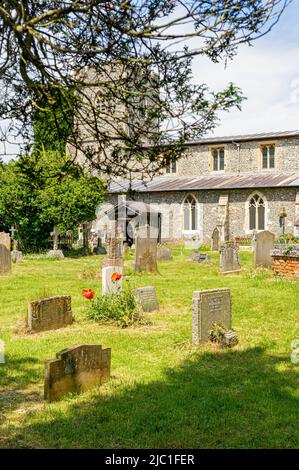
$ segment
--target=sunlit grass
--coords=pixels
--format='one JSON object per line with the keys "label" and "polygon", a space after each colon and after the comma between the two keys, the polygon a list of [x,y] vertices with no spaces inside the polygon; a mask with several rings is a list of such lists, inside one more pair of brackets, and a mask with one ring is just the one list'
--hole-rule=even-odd
{"label": "sunlit grass", "polygon": [[[297,447],[299,440],[298,422],[299,418],[298,366],[290,362],[290,342],[299,335],[298,294],[299,282],[276,279],[269,270],[252,270],[252,253],[241,252],[241,261],[243,271],[239,276],[220,276],[218,254],[212,253],[212,265],[189,263],[187,252],[181,255],[178,249],[173,261],[159,263],[159,275],[134,275],[131,256],[127,257],[126,265],[127,279],[133,287],[151,285],[155,286],[161,309],[151,315],[151,324],[125,329],[110,325],[100,325],[85,318],[86,301],[81,294],[82,288],[91,288],[100,294],[102,285],[99,273],[102,258],[98,256],[63,260],[29,259],[13,267],[12,277],[2,276],[0,280],[0,338],[6,342],[6,364],[0,366],[0,447],[110,447],[114,448],[131,447],[254,447]],[[42,400],[44,361],[54,357],[59,350],[82,342],[95,343],[112,348],[112,378],[105,386],[78,396],[67,397],[59,403],[47,404]],[[233,305],[233,326],[239,335],[240,345],[232,351],[223,351],[208,345],[198,348],[191,345],[191,300],[193,290],[229,287],[232,293]],[[75,322],[68,328],[25,336],[20,327],[26,315],[27,302],[45,296],[71,294]]]}

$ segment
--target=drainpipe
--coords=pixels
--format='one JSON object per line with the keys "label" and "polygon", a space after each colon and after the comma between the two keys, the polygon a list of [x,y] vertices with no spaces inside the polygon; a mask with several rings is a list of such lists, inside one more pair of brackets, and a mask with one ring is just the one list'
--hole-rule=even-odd
{"label": "drainpipe", "polygon": [[240,150],[241,144],[234,141],[232,141],[232,144],[236,146],[238,151],[238,174],[240,174]]}

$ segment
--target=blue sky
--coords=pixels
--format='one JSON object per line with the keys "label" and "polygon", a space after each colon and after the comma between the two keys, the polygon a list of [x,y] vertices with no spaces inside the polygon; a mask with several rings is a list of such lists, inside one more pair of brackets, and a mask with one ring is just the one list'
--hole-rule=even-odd
{"label": "blue sky", "polygon": [[242,111],[232,110],[228,113],[222,113],[220,125],[214,130],[214,135],[238,134],[268,131],[291,130],[299,129],[299,0],[293,0],[284,13],[279,22],[269,34],[253,43],[253,47],[241,46],[236,57],[228,63],[226,69],[223,63],[215,65],[206,59],[195,59],[193,68],[194,81],[199,83],[204,82],[208,84],[212,90],[220,90],[231,81],[240,87],[247,98],[242,107]]}
{"label": "blue sky", "polygon": [[[242,111],[234,110],[220,114],[221,120],[219,126],[215,129],[214,134],[219,136],[268,131],[291,130],[299,129],[299,0],[293,0],[284,13],[279,22],[270,33],[253,43],[253,47],[241,46],[236,57],[228,63],[226,69],[223,63],[213,64],[206,58],[195,58],[193,67],[194,83],[207,83],[212,90],[221,90],[231,81],[241,88],[248,101],[243,102]],[[16,152],[17,148],[7,143],[6,152]],[[3,144],[0,143],[0,153],[3,153]],[[2,158],[7,161],[9,156]]]}

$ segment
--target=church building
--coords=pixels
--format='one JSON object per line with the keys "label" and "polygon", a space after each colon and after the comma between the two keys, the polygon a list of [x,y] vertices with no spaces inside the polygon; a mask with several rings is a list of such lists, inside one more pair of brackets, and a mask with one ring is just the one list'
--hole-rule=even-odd
{"label": "church building", "polygon": [[[219,237],[219,241],[250,239],[255,231],[268,230],[279,236],[283,231],[299,237],[299,130],[258,134],[205,138],[187,143],[183,155],[175,161],[171,161],[164,169],[164,174],[147,181],[131,181],[130,200],[144,203],[153,211],[160,214],[160,241],[165,242],[194,242],[210,244],[213,237]],[[119,196],[125,195],[129,185],[128,181],[116,180],[110,184],[109,202],[117,206]]]}

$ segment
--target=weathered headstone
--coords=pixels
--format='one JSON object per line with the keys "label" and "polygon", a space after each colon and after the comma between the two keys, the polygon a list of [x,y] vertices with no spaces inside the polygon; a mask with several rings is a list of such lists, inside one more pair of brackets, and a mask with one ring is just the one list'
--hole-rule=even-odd
{"label": "weathered headstone", "polygon": [[114,236],[110,234],[109,234],[106,239],[107,243],[107,257],[103,259],[102,267],[110,267],[108,266],[117,267],[123,267],[124,264],[122,258],[122,249],[121,245],[122,243],[122,239],[118,236]]}
{"label": "weathered headstone", "polygon": [[15,250],[11,252],[11,258],[13,263],[19,263],[21,262],[23,257],[23,253],[20,251]]}
{"label": "weathered headstone", "polygon": [[205,253],[196,252],[192,252],[189,256],[190,261],[197,263],[201,263],[210,262],[212,258]]}
{"label": "weathered headstone", "polygon": [[215,229],[213,231],[211,241],[211,250],[214,251],[219,251],[219,247],[220,235],[219,230],[216,226]]}
{"label": "weathered headstone", "polygon": [[110,379],[111,360],[111,348],[102,349],[102,346],[93,344],[82,344],[63,350],[56,354],[56,359],[46,361],[45,366],[44,399],[50,401],[55,401],[60,399],[67,394],[71,392],[78,393],[100,386]]}
{"label": "weathered headstone", "polygon": [[122,280],[123,270],[122,266],[107,266],[103,268],[102,269],[102,293],[103,295],[116,293],[122,290]]}
{"label": "weathered headstone", "polygon": [[212,326],[215,322],[219,322],[228,329],[230,329],[232,320],[231,317],[231,298],[230,289],[223,288],[221,289],[213,289],[193,292],[192,305],[192,342],[198,344],[209,341],[209,336]]}
{"label": "weathered headstone", "polygon": [[239,258],[239,245],[233,242],[227,242],[221,246],[220,251],[220,270],[221,274],[228,274],[239,273],[241,270]]}
{"label": "weathered headstone", "polygon": [[161,261],[173,260],[173,252],[171,248],[163,247],[158,247],[157,250],[157,259]]}
{"label": "weathered headstone", "polygon": [[157,239],[150,236],[150,227],[146,226],[139,229],[137,234],[135,238],[135,263],[134,267],[136,272],[146,272],[157,273]]}
{"label": "weathered headstone", "polygon": [[71,296],[56,296],[46,298],[31,302],[28,306],[27,326],[30,332],[38,332],[56,329],[67,326],[72,323]]}
{"label": "weathered headstone", "polygon": [[136,295],[139,300],[141,305],[144,312],[151,312],[157,310],[159,310],[159,306],[158,301],[154,287],[150,286],[146,286],[146,287],[137,288],[135,291]]}
{"label": "weathered headstone", "polygon": [[270,267],[272,264],[272,260],[271,253],[274,248],[275,235],[269,231],[262,231],[255,234],[253,242],[254,244],[254,262],[255,266],[259,266]]}
{"label": "weathered headstone", "polygon": [[10,235],[4,232],[0,232],[0,274],[4,274],[3,275],[12,273],[11,272],[11,268],[12,264],[10,250],[11,246],[11,242]]}

